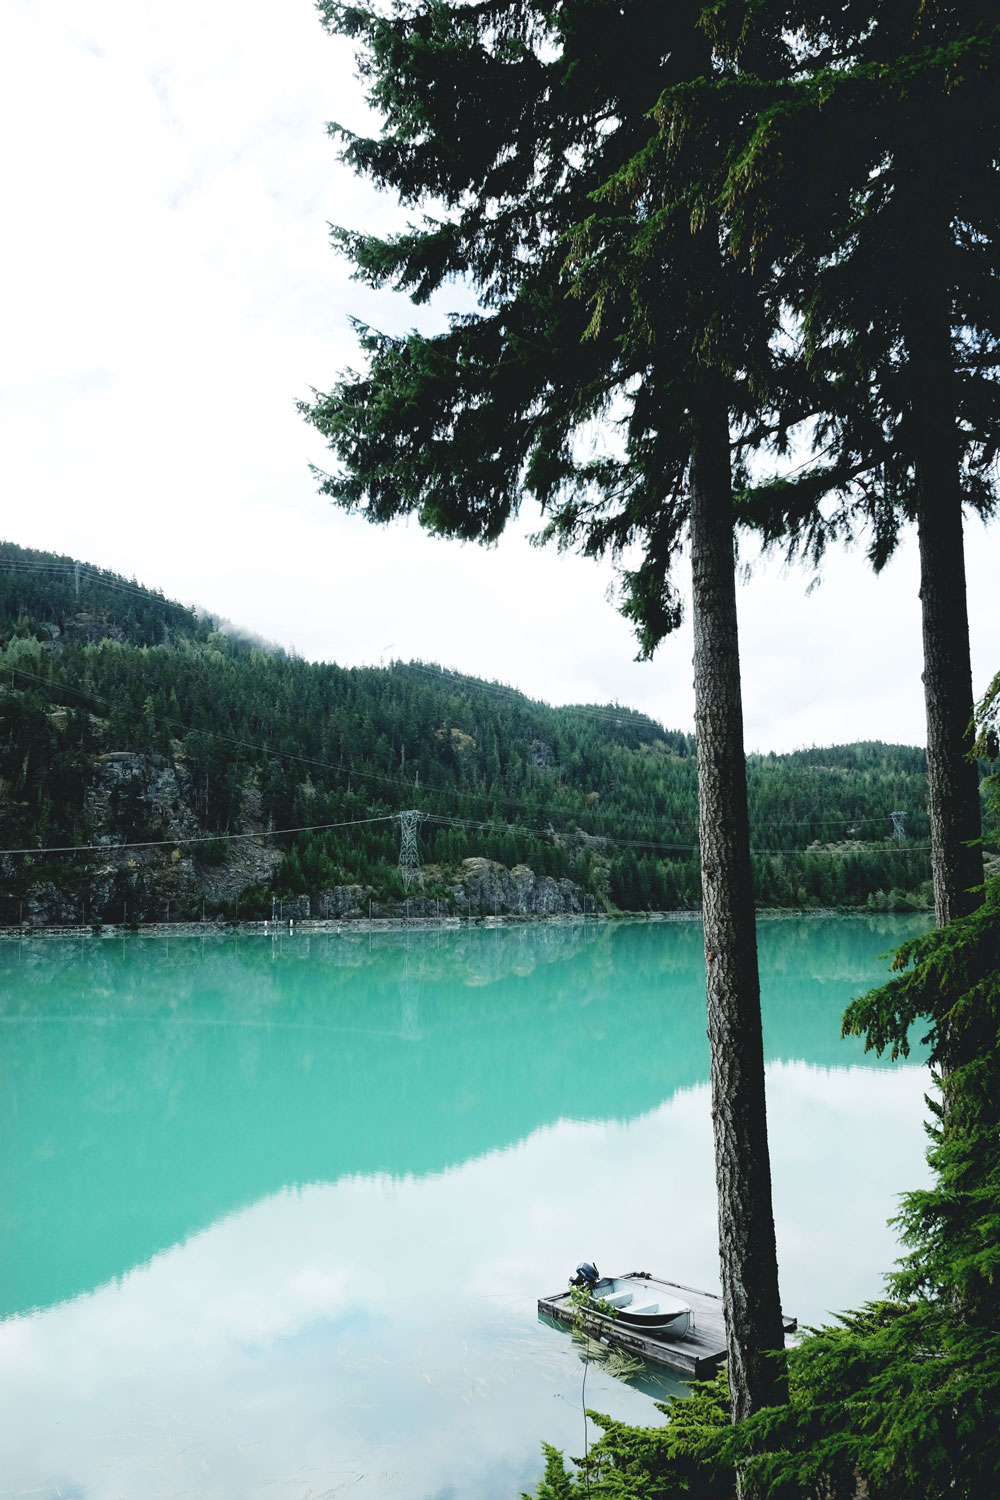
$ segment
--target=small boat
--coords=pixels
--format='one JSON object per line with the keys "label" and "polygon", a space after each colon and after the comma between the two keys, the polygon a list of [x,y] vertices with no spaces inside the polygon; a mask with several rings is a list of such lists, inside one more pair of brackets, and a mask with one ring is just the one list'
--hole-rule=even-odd
{"label": "small boat", "polygon": [[691,1306],[666,1292],[648,1278],[634,1274],[614,1278],[600,1277],[592,1264],[585,1263],[577,1268],[577,1275],[571,1279],[571,1285],[587,1286],[594,1302],[604,1302],[614,1309],[614,1322],[680,1339],[692,1329],[694,1321]]}
{"label": "small boat", "polygon": [[[722,1298],[718,1294],[701,1291],[637,1270],[618,1278],[602,1278],[591,1263],[583,1263],[566,1288],[538,1299],[539,1320],[551,1326],[560,1324],[583,1329],[594,1338],[650,1362],[675,1371],[687,1379],[701,1380],[711,1377],[727,1359],[727,1339]],[[611,1302],[625,1294],[632,1299],[618,1308],[616,1318],[600,1311],[599,1298]],[[782,1322],[786,1335],[796,1332],[797,1320],[783,1315]],[[588,1289],[590,1298],[574,1297],[574,1289]]]}

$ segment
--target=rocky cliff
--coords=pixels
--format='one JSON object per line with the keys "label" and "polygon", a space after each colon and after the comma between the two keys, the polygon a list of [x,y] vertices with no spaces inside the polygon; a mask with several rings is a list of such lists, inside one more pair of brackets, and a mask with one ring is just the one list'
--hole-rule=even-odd
{"label": "rocky cliff", "polygon": [[[349,921],[367,918],[516,915],[530,918],[595,911],[597,903],[570,880],[540,875],[523,863],[510,868],[483,858],[467,858],[454,869],[432,868],[406,899],[392,898],[370,885],[342,884],[310,892],[290,891],[282,884],[283,853],[269,836],[256,788],[244,788],[231,837],[206,841],[191,805],[192,787],[183,758],[110,749],[93,756],[87,768],[86,809],[89,848],[74,859],[0,856],[0,925],[37,927],[92,923],[268,917]],[[428,884],[441,894],[427,895]]]}

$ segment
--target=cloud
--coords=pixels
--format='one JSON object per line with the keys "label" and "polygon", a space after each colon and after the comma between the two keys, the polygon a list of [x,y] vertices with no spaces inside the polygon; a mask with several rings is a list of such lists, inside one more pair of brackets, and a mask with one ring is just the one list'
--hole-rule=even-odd
{"label": "cloud", "polygon": [[[425,310],[357,284],[328,244],[328,222],[381,231],[403,220],[395,204],[340,167],[324,126],[331,117],[364,129],[369,116],[348,44],[323,33],[310,0],[231,0],[158,6],[127,0],[96,0],[85,8],[58,0],[42,8],[1,0],[8,44],[0,61],[0,119],[8,142],[1,181],[8,229],[0,246],[0,273],[7,289],[0,387],[15,394],[0,419],[6,536],[23,544],[69,552],[205,606],[311,657],[377,662],[383,648],[513,683],[552,702],[623,700],[676,727],[692,728],[691,645],[687,629],[641,667],[628,629],[606,597],[613,575],[590,561],[529,548],[532,515],[490,551],[427,539],[414,525],[375,530],[335,511],[317,494],[307,465],[327,461],[322,441],[296,414],[295,399],[329,386],[357,357],[349,316],[392,330],[437,326],[444,308],[468,300],[458,287]],[[876,584],[860,558],[830,560],[825,587],[806,599],[804,576],[771,565],[741,593],[747,744],[764,749],[866,737],[921,742],[924,733],[915,564],[911,547]],[[971,523],[970,578],[977,684],[983,686],[996,666],[990,624],[998,544]]]}

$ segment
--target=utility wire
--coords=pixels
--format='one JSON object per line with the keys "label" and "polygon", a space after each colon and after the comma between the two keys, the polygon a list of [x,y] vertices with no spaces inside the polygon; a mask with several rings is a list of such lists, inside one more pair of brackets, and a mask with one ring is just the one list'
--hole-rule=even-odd
{"label": "utility wire", "polygon": [[[108,577],[90,564],[35,563],[10,560],[0,557],[0,572],[23,573],[35,576],[50,576],[57,573],[67,581],[75,581],[78,576],[80,582],[96,585],[190,614],[198,614],[194,608],[167,599],[162,593],[114,576]],[[208,618],[215,618],[209,614]]]}
{"label": "utility wire", "polygon": [[[246,833],[221,832],[154,840],[61,846],[34,846],[0,849],[0,856],[98,852],[109,853],[133,849],[177,846],[212,842],[275,838],[292,834],[320,832],[372,824],[396,822],[398,814],[390,813],[355,819]],[[502,836],[512,834],[552,839],[571,837],[551,828],[504,823],[500,824],[458,818],[444,814],[427,813],[426,822]],[[859,857],[890,854],[894,855],[927,854],[931,845],[889,845],[855,849],[752,849],[751,854],[778,856],[821,855]],[[618,839],[611,837],[588,836],[594,841],[620,848],[638,848],[669,853],[693,855],[698,853],[698,846]]]}
{"label": "utility wire", "polygon": [[[179,729],[240,748],[254,750],[266,755],[320,769],[330,770],[351,777],[378,782],[390,786],[399,794],[412,798],[417,789],[409,780],[403,781],[397,776],[360,769],[341,762],[331,762],[286,751],[216,730],[205,729],[168,716],[153,714],[155,721],[168,728]],[[2,670],[40,684],[52,691],[72,694],[87,704],[111,711],[112,705],[99,694],[88,694],[68,684],[56,684],[49,678],[20,667],[8,666]],[[431,796],[448,796],[493,807],[499,806],[521,811],[534,811],[524,803],[512,798],[496,797],[459,789],[427,788],[426,793]],[[554,809],[561,816],[575,819],[578,813],[572,808]],[[610,838],[611,836],[582,830],[586,835],[593,838]]]}
{"label": "utility wire", "polygon": [[[330,770],[347,777],[378,782],[412,798],[419,788],[395,775],[361,769],[342,762],[330,762],[284,750],[217,730],[205,729],[165,715],[153,714],[154,719],[164,727],[181,730],[243,749],[254,750],[264,755],[318,769]],[[86,704],[110,711],[113,707],[105,697],[51,679],[18,666],[4,666],[3,671],[42,685],[51,692],[69,694]],[[425,788],[427,796],[451,796],[457,800],[507,808],[517,811],[536,811],[526,804],[514,798],[496,797],[464,789]],[[885,819],[872,817],[837,820],[804,819],[797,822],[754,824],[756,830],[803,827],[831,828],[876,826]],[[698,846],[652,841],[615,839],[613,835],[594,832],[579,828],[587,837],[628,847],[684,851]],[[579,815],[573,808],[553,808],[554,815],[575,820]],[[752,852],[776,854],[802,852],[795,850],[758,850]],[[551,835],[555,829],[532,829],[527,831]]]}
{"label": "utility wire", "polygon": [[[835,848],[751,849],[753,855],[781,856],[826,855],[843,857],[869,855],[924,853],[930,852],[930,844],[899,846],[897,842],[882,846],[853,849]],[[511,833],[552,838],[573,837],[551,828],[530,827],[524,825],[477,822],[441,814],[427,813],[424,821],[501,835]],[[698,845],[676,844],[662,842],[619,839],[612,836],[586,835],[592,842],[611,845],[617,848],[636,848],[690,855],[698,853]]]}
{"label": "utility wire", "polygon": [[[638,710],[590,705],[565,705],[559,710],[541,700],[533,700],[515,688],[421,662],[399,661],[391,663],[389,669],[365,668],[353,670],[397,670],[418,674],[435,681],[445,680],[477,692],[481,696],[501,698],[527,710],[570,713],[619,728],[642,726],[639,721],[664,734],[668,733],[658,721]],[[400,792],[410,792],[410,783],[396,776],[303,756],[212,730],[205,730],[175,719],[154,715],[160,723],[284,759],[390,785]],[[126,581],[117,576],[107,577],[91,564],[11,560],[0,558],[0,571],[19,571],[39,574],[58,572],[131,594],[150,601],[192,612],[188,606],[175,605],[160,593]],[[821,828],[875,826],[882,818],[810,819],[753,825],[760,830],[816,826]],[[457,794],[468,800],[526,810],[528,805],[511,798],[493,798],[464,790]],[[58,691],[71,692],[86,700],[87,695],[66,684],[59,684],[20,668],[14,668],[19,674]],[[105,699],[92,695],[90,701],[110,706]],[[648,847],[673,847],[652,843]],[[677,760],[694,758],[673,756]],[[546,767],[558,771],[561,767]]]}
{"label": "utility wire", "polygon": [[167,839],[117,843],[99,843],[65,846],[38,846],[19,848],[0,849],[0,856],[94,852],[112,853],[124,850],[187,845],[211,842],[265,839],[305,832],[315,832],[376,823],[396,821],[394,815],[388,814],[324,824],[308,825],[249,833],[219,833],[204,835],[183,836]]}
{"label": "utility wire", "polygon": [[[167,728],[180,730],[240,748],[254,750],[271,757],[296,762],[307,766],[335,771],[354,777],[385,782],[401,792],[414,793],[413,784],[387,774],[362,770],[341,762],[330,762],[288,751],[216,730],[206,729],[165,715],[153,714],[155,721]],[[55,693],[69,693],[80,699],[84,704],[112,711],[113,707],[107,699],[98,694],[87,693],[68,684],[58,684],[43,676],[19,667],[3,666],[3,673],[12,673],[45,686]],[[474,800],[490,802],[487,797],[463,793]]]}
{"label": "utility wire", "polygon": [[[355,670],[400,670],[474,689],[483,695],[512,701],[526,710],[555,712],[564,711],[618,728],[647,726],[662,735],[669,732],[655,718],[640,711],[623,706],[620,710],[598,705],[564,705],[561,710],[541,700],[532,699],[518,689],[499,683],[489,683],[470,675],[420,662],[391,662],[389,669],[369,667]],[[23,572],[37,576],[59,574],[68,580],[75,578],[169,607],[182,609],[187,613],[197,613],[191,607],[169,600],[161,593],[116,577],[107,577],[90,564],[32,562],[0,558],[0,572]]]}

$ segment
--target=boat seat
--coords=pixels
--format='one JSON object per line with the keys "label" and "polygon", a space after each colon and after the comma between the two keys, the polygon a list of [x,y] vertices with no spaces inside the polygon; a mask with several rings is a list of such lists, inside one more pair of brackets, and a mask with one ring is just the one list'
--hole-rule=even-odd
{"label": "boat seat", "polygon": [[637,1306],[633,1306],[629,1308],[630,1314],[638,1316],[645,1315],[651,1315],[659,1311],[659,1303],[650,1303]]}
{"label": "boat seat", "polygon": [[626,1291],[612,1294],[603,1299],[611,1306],[620,1309],[629,1306],[633,1299],[631,1292]]}

